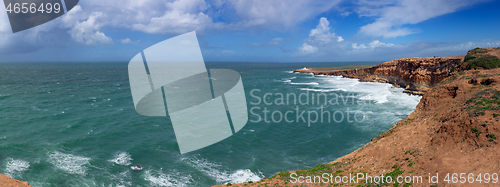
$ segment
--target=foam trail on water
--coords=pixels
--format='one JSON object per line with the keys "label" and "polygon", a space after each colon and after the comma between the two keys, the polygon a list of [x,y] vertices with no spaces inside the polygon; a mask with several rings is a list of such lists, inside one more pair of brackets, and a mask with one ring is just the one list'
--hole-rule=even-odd
{"label": "foam trail on water", "polygon": [[116,152],[115,155],[113,159],[107,161],[109,161],[119,165],[127,166],[131,164],[132,159],[130,154],[126,152]]}

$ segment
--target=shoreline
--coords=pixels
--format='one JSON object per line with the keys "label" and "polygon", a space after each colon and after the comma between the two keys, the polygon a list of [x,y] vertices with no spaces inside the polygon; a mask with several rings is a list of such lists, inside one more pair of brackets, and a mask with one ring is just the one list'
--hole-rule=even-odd
{"label": "shoreline", "polygon": [[[475,60],[453,59],[447,73],[434,66],[425,66],[437,73],[430,71],[424,71],[414,68],[420,73],[393,73],[399,71],[386,71],[392,67],[386,66],[398,62],[404,66],[416,61],[411,58],[394,60],[375,66],[384,71],[363,81],[391,83],[379,78],[391,74],[401,76],[399,79],[391,78],[396,85],[406,79],[413,80],[420,80],[419,84],[427,84],[428,89],[417,92],[423,95],[415,110],[408,117],[397,122],[389,130],[379,134],[368,143],[358,149],[331,162],[319,164],[315,168],[280,172],[271,177],[255,182],[248,182],[234,185],[239,186],[289,186],[358,185],[362,186],[385,185],[409,185],[416,186],[457,185],[457,183],[450,183],[451,177],[462,173],[484,178],[486,174],[498,176],[496,172],[500,171],[500,149],[497,138],[500,134],[500,69],[499,48],[491,48],[481,49],[477,48],[469,51],[467,55],[479,59]],[[366,73],[374,67],[365,69],[339,70],[326,72],[303,69],[294,72],[345,76],[354,75],[359,76],[358,72]],[[362,179],[359,183],[332,181],[353,175]],[[396,179],[411,176],[409,181],[402,181],[380,182],[380,175]],[[429,64],[428,60],[436,57],[421,57],[420,64]],[[379,182],[370,181],[361,177],[378,176]],[[417,76],[418,79],[403,76],[422,74],[430,77]],[[493,183],[480,183],[485,186],[496,186],[500,181]],[[324,178],[324,173],[330,180],[328,184],[321,182]],[[489,61],[479,61],[482,56],[487,56]],[[472,184],[480,184],[473,179]],[[371,73],[378,72],[376,67]],[[492,59],[489,55],[497,56]],[[431,63],[436,66],[442,64]],[[302,180],[297,179],[302,176]]]}
{"label": "shoreline", "polygon": [[[395,87],[404,88],[404,93],[422,96],[431,88],[448,76],[451,69],[454,65],[459,63],[463,58],[463,56],[453,56],[449,57],[418,57],[397,59],[373,66],[369,67],[361,67],[351,66],[331,68],[332,69],[324,68],[299,69],[292,71],[299,73],[312,73],[316,75],[328,75],[341,76],[347,78],[353,78],[358,79],[362,82],[378,82],[391,84]],[[354,67],[351,69],[346,69],[349,67]]]}

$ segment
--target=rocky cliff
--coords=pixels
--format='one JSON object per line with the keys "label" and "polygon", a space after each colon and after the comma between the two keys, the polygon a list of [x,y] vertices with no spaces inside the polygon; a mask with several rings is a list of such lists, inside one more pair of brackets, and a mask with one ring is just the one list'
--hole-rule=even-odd
{"label": "rocky cliff", "polygon": [[317,75],[330,75],[341,76],[349,78],[356,78],[362,81],[380,82],[393,84],[396,87],[400,87],[405,88],[405,93],[409,93],[417,95],[422,95],[431,88],[448,76],[452,67],[462,60],[463,56],[457,56],[453,57],[423,57],[405,58],[389,61],[372,67],[360,69],[326,71],[315,69],[298,69],[293,72],[306,73],[313,73]]}
{"label": "rocky cliff", "polygon": [[31,187],[31,185],[30,185],[26,182],[16,180],[4,175],[0,174],[0,187]]}

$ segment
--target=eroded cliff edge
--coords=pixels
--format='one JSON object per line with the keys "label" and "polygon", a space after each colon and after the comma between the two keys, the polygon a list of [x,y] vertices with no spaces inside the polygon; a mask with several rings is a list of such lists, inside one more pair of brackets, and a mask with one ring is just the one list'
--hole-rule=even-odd
{"label": "eroded cliff edge", "polygon": [[405,88],[404,92],[416,95],[422,95],[449,75],[451,68],[460,62],[463,58],[463,56],[455,56],[451,57],[422,57],[404,58],[390,61],[368,68],[344,70],[332,70],[334,71],[315,69],[300,69],[293,71],[300,73],[312,73],[316,75],[328,75],[341,76],[349,78],[355,78],[361,81],[389,83],[397,87]]}
{"label": "eroded cliff edge", "polygon": [[28,182],[21,181],[14,179],[11,178],[7,176],[0,174],[0,186],[3,187],[30,187],[32,186],[28,184]]}

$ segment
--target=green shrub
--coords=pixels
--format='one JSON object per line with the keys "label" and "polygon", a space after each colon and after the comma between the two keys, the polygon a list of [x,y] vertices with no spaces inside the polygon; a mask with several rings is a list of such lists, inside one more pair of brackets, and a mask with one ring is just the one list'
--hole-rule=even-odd
{"label": "green shrub", "polygon": [[489,51],[486,49],[482,49],[478,47],[474,49],[469,52],[475,54],[480,53],[486,53]]}
{"label": "green shrub", "polygon": [[476,134],[476,137],[479,137],[481,133],[480,129],[479,131],[475,126],[473,129],[472,127],[472,132]]}
{"label": "green shrub", "polygon": [[470,55],[466,55],[464,58],[464,62],[466,62],[473,59],[478,58],[476,56]]}
{"label": "green shrub", "polygon": [[469,69],[481,67],[487,69],[491,69],[500,67],[500,60],[498,57],[490,55],[486,55],[476,58],[473,59],[468,62],[467,69]]}
{"label": "green shrub", "polygon": [[451,67],[450,72],[453,72],[457,70],[458,68],[456,66],[452,66],[454,67]]}
{"label": "green shrub", "polygon": [[490,139],[496,140],[496,136],[493,134],[489,134],[485,136],[488,138],[492,138]]}

